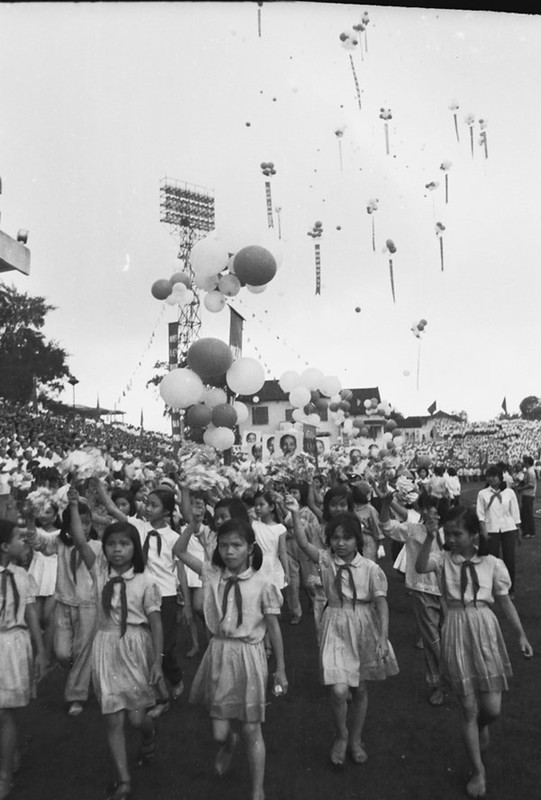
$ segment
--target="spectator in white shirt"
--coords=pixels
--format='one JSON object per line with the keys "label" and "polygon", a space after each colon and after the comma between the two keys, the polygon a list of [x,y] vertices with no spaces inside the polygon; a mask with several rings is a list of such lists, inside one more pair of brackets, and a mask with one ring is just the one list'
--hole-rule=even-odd
{"label": "spectator in white shirt", "polygon": [[512,583],[510,593],[513,593],[515,576],[515,546],[520,527],[520,512],[515,492],[506,485],[501,468],[496,465],[487,467],[486,476],[489,486],[478,493],[476,507],[481,527],[481,535],[485,539],[489,553],[497,557],[501,556],[508,570]]}

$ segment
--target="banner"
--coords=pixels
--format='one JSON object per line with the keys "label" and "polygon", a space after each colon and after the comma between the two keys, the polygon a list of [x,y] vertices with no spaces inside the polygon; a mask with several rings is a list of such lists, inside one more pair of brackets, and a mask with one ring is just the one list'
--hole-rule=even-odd
{"label": "banner", "polygon": [[[178,364],[178,334],[179,326],[178,322],[168,323],[168,334],[169,370],[176,368]],[[181,440],[181,416],[179,411],[171,410],[172,436],[175,452],[177,451]]]}
{"label": "banner", "polygon": [[243,328],[244,318],[235,310],[229,305],[230,313],[230,321],[229,344],[233,354],[234,359],[239,359],[242,355],[242,350]]}

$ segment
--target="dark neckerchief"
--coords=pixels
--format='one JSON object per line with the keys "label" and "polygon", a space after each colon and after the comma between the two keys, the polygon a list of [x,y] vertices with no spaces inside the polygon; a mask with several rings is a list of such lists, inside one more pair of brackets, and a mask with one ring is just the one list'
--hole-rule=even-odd
{"label": "dark neckerchief", "polygon": [[1,577],[0,590],[2,597],[0,612],[1,617],[5,616],[6,610],[8,581],[11,585],[12,591],[14,597],[15,613],[15,618],[17,615],[19,607],[20,598],[17,586],[15,580],[15,576],[13,572],[6,567],[2,570]]}

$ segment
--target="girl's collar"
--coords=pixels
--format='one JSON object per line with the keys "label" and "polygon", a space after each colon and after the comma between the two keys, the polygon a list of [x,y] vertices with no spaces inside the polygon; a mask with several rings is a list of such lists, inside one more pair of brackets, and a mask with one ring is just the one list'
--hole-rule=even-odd
{"label": "girl's collar", "polygon": [[475,563],[481,563],[482,557],[478,553],[478,548],[475,548],[473,555],[469,558],[467,558],[463,555],[459,553],[450,553],[450,557],[454,564],[461,564],[465,561],[471,561]]}
{"label": "girl's collar", "polygon": [[130,580],[134,578],[135,574],[133,566],[129,568],[129,569],[122,573],[117,572],[117,570],[109,564],[108,572],[110,577],[121,577],[125,580]]}
{"label": "girl's collar", "polygon": [[357,551],[351,561],[344,561],[343,559],[331,552],[332,558],[335,564],[340,565],[344,565],[355,566],[355,567],[359,566],[362,561],[362,556]]}
{"label": "girl's collar", "polygon": [[254,572],[253,568],[250,566],[240,573],[232,573],[227,567],[223,571],[222,578],[227,581],[231,578],[235,577],[241,580],[245,580],[252,576]]}

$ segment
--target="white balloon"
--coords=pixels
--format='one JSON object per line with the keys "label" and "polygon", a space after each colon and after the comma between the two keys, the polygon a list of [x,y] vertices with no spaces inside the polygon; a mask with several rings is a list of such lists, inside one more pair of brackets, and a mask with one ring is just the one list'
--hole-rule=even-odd
{"label": "white balloon", "polygon": [[229,256],[228,249],[224,242],[217,238],[214,230],[205,237],[193,245],[190,254],[190,263],[196,276],[205,277],[215,275],[222,271],[226,266]]}
{"label": "white balloon", "polygon": [[194,279],[194,283],[196,287],[205,291],[210,292],[216,289],[218,285],[218,275],[202,276],[195,275]]}
{"label": "white balloon", "polygon": [[159,387],[160,394],[165,403],[170,407],[175,409],[186,408],[200,401],[204,393],[205,389],[201,379],[196,373],[189,369],[181,368],[175,368],[168,373],[162,380]]}
{"label": "white balloon", "polygon": [[316,390],[322,378],[324,377],[322,371],[316,368],[307,368],[301,373],[300,378],[300,383],[311,391]]}
{"label": "white balloon", "polygon": [[219,405],[223,404],[227,402],[227,396],[226,392],[222,389],[217,387],[211,387],[206,389],[202,397],[202,401],[207,407],[212,408]]}
{"label": "white balloon", "polygon": [[[340,380],[335,376],[323,376],[317,387],[323,396],[330,397],[339,393],[342,387]],[[335,401],[339,403],[339,400]]]}
{"label": "white balloon", "polygon": [[307,419],[307,423],[317,427],[321,421],[321,419],[319,415],[315,413],[313,413],[308,415]]}
{"label": "white balloon", "polygon": [[212,445],[217,450],[222,451],[230,449],[233,445],[235,441],[235,436],[234,431],[226,427],[216,427],[210,433],[208,437],[208,443]]}
{"label": "white balloon", "polygon": [[300,385],[291,390],[289,394],[289,402],[294,406],[298,408],[302,408],[310,402],[311,396],[310,391],[307,387]]}
{"label": "white balloon", "polygon": [[263,386],[265,382],[265,374],[264,369],[260,362],[252,358],[243,358],[235,360],[226,374],[226,380],[229,387],[235,394],[246,395],[252,395],[258,392]]}
{"label": "white balloon", "polygon": [[245,404],[240,401],[235,401],[233,404],[234,409],[237,411],[237,420],[239,424],[241,424],[247,421],[249,417],[249,412],[248,408]]}
{"label": "white balloon", "polygon": [[241,287],[239,279],[234,274],[226,274],[218,277],[218,289],[224,296],[233,297],[240,291]]}
{"label": "white balloon", "polygon": [[216,313],[222,311],[225,306],[226,302],[226,298],[221,292],[217,291],[211,291],[206,294],[204,298],[204,305],[207,310],[211,312]]}
{"label": "white balloon", "polygon": [[304,418],[305,416],[303,410],[300,408],[295,408],[292,413],[292,419],[296,422],[301,422]]}
{"label": "white balloon", "polygon": [[294,388],[300,384],[300,376],[298,372],[292,370],[288,370],[283,373],[280,378],[279,381],[280,388],[285,392],[288,393]]}

